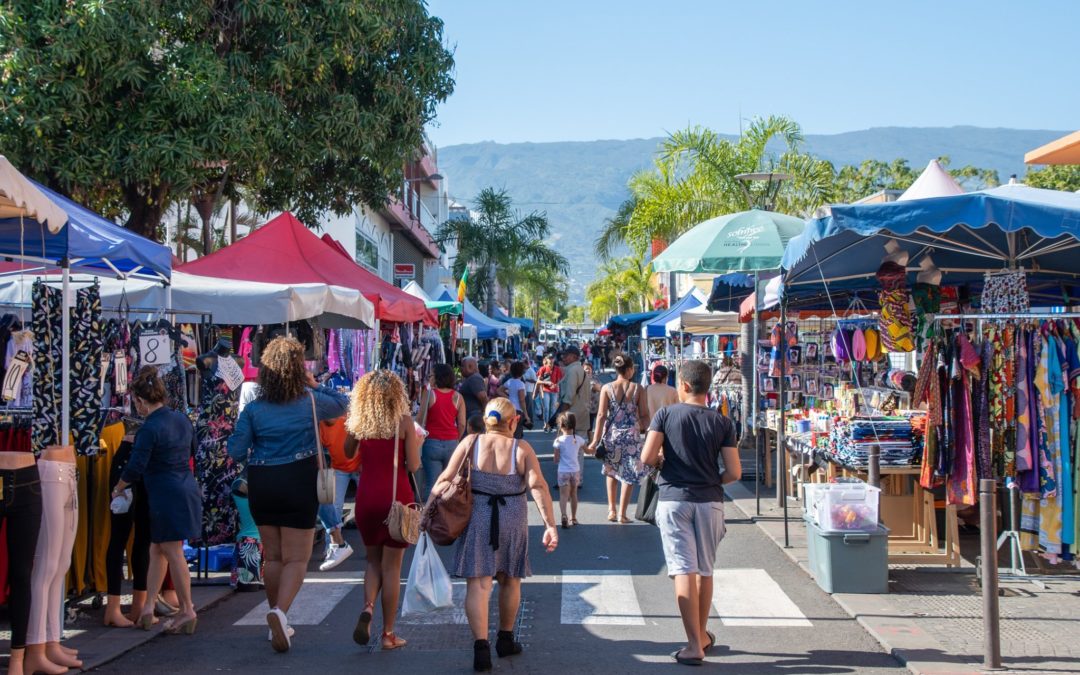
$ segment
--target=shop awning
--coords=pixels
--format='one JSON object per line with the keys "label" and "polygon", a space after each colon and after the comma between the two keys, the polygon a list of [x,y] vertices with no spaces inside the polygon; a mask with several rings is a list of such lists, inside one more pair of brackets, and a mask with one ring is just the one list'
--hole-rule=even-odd
{"label": "shop awning", "polygon": [[133,233],[74,202],[23,176],[6,159],[0,156],[0,255],[57,265],[66,260],[72,269],[108,274],[168,279],[171,273],[171,252],[169,248]]}
{"label": "shop awning", "polygon": [[830,291],[878,288],[875,276],[885,254],[884,245],[891,240],[908,253],[909,282],[914,282],[918,272],[930,262],[942,273],[942,283],[950,285],[982,282],[985,271],[1022,267],[1027,271],[1029,290],[1037,304],[1068,304],[1080,294],[1080,267],[1075,263],[1080,252],[1080,194],[1033,188],[1018,183],[962,195],[873,205],[833,207],[830,216],[809,222],[804,233],[791,241],[783,259],[786,273],[784,294],[789,297]]}
{"label": "shop awning", "polygon": [[1025,154],[1025,164],[1053,165],[1080,165],[1080,131],[1076,131],[1029,152]]}
{"label": "shop awning", "polygon": [[655,338],[662,338],[668,335],[668,322],[679,317],[683,312],[705,304],[707,299],[701,291],[695,288],[680,299],[670,308],[662,312],[657,316],[642,323],[641,330],[642,339]]}
{"label": "shop awning", "polygon": [[376,318],[388,322],[409,322],[424,321],[437,326],[437,317],[425,307],[423,302],[377,277],[350,260],[345,253],[321,240],[290,213],[285,212],[230,246],[182,266],[184,272],[212,277],[283,284],[320,283],[358,290],[374,305]]}

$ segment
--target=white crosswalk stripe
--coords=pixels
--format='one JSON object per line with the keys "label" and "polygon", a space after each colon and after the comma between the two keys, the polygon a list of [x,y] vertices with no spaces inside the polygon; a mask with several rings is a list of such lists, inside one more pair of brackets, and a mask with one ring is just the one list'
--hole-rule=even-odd
{"label": "white crosswalk stripe", "polygon": [[562,576],[561,624],[612,625],[645,625],[644,617],[635,591],[633,578],[629,570],[564,570]]}
{"label": "white crosswalk stripe", "polygon": [[[576,625],[643,626],[647,623],[638,595],[633,576],[629,570],[564,570],[560,578],[561,592],[561,624]],[[735,627],[809,627],[813,625],[765,569],[719,569],[714,571],[713,608],[723,625]],[[320,625],[348,595],[364,582],[361,577],[309,576],[288,613],[289,623],[296,626]],[[454,607],[400,618],[401,625],[466,625],[465,604],[466,583],[455,579],[453,586]],[[239,626],[264,626],[268,605],[265,600],[233,624]],[[649,610],[669,615],[672,608],[666,606]]]}
{"label": "white crosswalk stripe", "polygon": [[[293,626],[311,625],[319,625],[352,590],[364,582],[360,577],[338,578],[308,577],[294,601],[288,613],[288,621]],[[266,625],[266,615],[269,610],[268,604],[265,600],[233,624],[239,626]]]}
{"label": "white crosswalk stripe", "polygon": [[713,607],[725,626],[812,627],[811,623],[765,569],[714,569]]}

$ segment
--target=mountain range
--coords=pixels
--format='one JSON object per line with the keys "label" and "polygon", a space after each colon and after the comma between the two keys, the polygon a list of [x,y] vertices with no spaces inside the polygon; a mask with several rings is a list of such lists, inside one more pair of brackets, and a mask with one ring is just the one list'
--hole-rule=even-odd
{"label": "mountain range", "polygon": [[[439,172],[447,177],[450,194],[454,200],[467,205],[483,187],[505,188],[521,211],[546,211],[553,233],[554,244],[571,263],[571,301],[581,302],[585,287],[594,277],[597,266],[592,244],[597,232],[627,196],[626,181],[635,171],[649,167],[662,138],[536,143],[507,143],[484,142],[449,146],[438,149]],[[1024,176],[1023,154],[1068,132],[1064,131],[963,127],[940,128],[885,127],[828,135],[806,135],[805,150],[840,166],[872,159],[887,161],[904,158],[917,169],[936,157],[948,156],[953,167],[968,165],[996,170],[1004,183],[1012,174]]]}

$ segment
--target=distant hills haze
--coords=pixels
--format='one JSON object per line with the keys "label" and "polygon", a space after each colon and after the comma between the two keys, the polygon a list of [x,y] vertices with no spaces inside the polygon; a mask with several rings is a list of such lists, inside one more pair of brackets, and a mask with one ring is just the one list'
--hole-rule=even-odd
{"label": "distant hills haze", "polygon": [[[592,243],[601,225],[627,196],[626,181],[635,171],[648,167],[663,137],[644,139],[505,144],[486,142],[440,147],[438,159],[441,174],[447,177],[451,198],[468,206],[480,189],[490,186],[506,188],[521,211],[546,211],[553,230],[555,245],[571,262],[571,301],[582,302],[585,286],[593,279],[597,266]],[[858,164],[868,159],[891,161],[898,158],[906,159],[919,170],[931,159],[948,155],[953,167],[969,165],[997,170],[1003,183],[1014,173],[1022,178],[1026,171],[1023,154],[1069,132],[1065,131],[964,127],[940,128],[883,127],[830,135],[806,135],[805,149],[837,166]]]}

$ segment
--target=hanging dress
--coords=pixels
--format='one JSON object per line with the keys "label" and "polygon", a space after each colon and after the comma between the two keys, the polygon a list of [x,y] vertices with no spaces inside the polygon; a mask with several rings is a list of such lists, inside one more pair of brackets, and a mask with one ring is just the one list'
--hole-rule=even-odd
{"label": "hanging dress", "polygon": [[233,431],[238,414],[239,388],[231,391],[222,379],[212,372],[206,372],[201,375],[201,401],[195,426],[198,443],[195,459],[195,474],[203,493],[203,512],[202,545],[215,545],[234,542],[239,523],[236,506],[232,498],[232,483],[239,474],[238,467],[227,453],[227,442]]}

